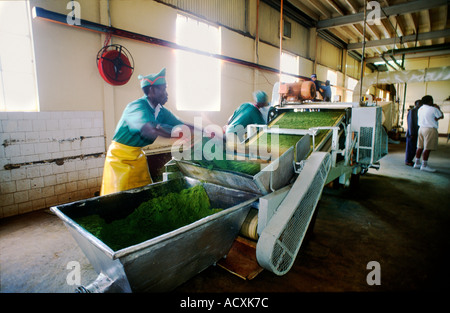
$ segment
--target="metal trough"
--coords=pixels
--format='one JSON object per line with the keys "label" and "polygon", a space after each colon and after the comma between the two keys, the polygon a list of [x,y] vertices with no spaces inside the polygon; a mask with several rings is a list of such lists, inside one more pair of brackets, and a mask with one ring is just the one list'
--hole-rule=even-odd
{"label": "metal trough", "polygon": [[166,171],[171,172],[170,166],[175,166],[180,170],[183,175],[197,179],[206,181],[231,188],[238,188],[245,191],[257,194],[265,195],[281,188],[289,184],[295,174],[293,164],[295,160],[296,147],[291,147],[278,158],[268,164],[257,173],[253,175],[227,170],[219,169],[210,169],[197,164],[191,161],[173,159],[166,164]]}
{"label": "metal trough", "polygon": [[[210,183],[205,183],[189,177],[183,177],[113,194],[70,203],[52,207],[51,209],[64,223],[98,274],[98,278],[88,286],[77,288],[82,292],[161,292],[170,291],[219,260],[227,254],[242,225],[253,203],[258,200],[258,196],[252,193],[228,188]],[[193,223],[141,243],[120,250],[114,251],[103,242],[76,223],[73,219],[94,214],[98,214],[106,220],[112,220],[125,217],[135,209],[143,202],[155,197],[171,192],[177,192],[202,183],[211,202],[211,207],[225,209],[220,212],[201,219]]]}

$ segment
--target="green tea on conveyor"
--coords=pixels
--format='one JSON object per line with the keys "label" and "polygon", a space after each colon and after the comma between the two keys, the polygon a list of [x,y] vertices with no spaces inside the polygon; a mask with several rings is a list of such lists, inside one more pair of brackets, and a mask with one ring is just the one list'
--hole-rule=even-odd
{"label": "green tea on conveyor", "polygon": [[[210,170],[224,170],[242,173],[247,174],[252,176],[256,174],[261,171],[261,164],[257,162],[253,162],[246,160],[227,160],[226,149],[225,144],[224,144],[220,158],[214,158],[211,160],[207,160],[205,157],[205,153],[208,153],[207,149],[204,148],[206,143],[211,139],[203,138],[202,155],[202,159],[197,161],[194,155],[195,151],[196,150],[192,149],[191,160],[192,162]],[[214,146],[211,152],[214,156],[215,148]]]}
{"label": "green tea on conveyor", "polygon": [[[276,126],[282,129],[302,129],[307,130],[313,127],[329,127],[334,126],[343,113],[343,110],[329,110],[331,111],[311,112],[285,112],[270,125],[270,127]],[[304,136],[300,135],[294,135],[278,134],[278,147],[280,155],[293,146]],[[257,140],[250,144],[256,144],[260,147],[267,147],[267,151],[270,151],[271,143],[271,134],[261,134]],[[315,145],[319,144],[322,140],[331,130],[320,130],[316,133],[315,140]]]}
{"label": "green tea on conveyor", "polygon": [[278,119],[270,126],[278,126],[279,128],[292,129],[308,129],[312,127],[329,126],[333,126],[337,121],[339,117],[343,114],[343,110],[328,110],[330,111],[310,112],[286,112]]}
{"label": "green tea on conveyor", "polygon": [[99,215],[95,214],[75,219],[76,222],[115,251],[140,243],[192,223],[200,219],[221,211],[221,209],[212,209],[210,203],[209,198],[203,186],[200,184],[193,187],[177,192],[154,198],[140,204],[140,206],[125,218],[106,223]]}

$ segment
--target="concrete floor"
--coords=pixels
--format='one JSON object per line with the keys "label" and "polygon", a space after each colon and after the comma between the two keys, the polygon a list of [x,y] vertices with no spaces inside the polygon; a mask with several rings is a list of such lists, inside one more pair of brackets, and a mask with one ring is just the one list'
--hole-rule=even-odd
{"label": "concrete floor", "polygon": [[[248,292],[346,292],[373,291],[431,291],[448,289],[449,274],[446,256],[449,249],[450,227],[450,142],[445,138],[440,138],[439,150],[432,153],[429,162],[431,166],[437,169],[438,173],[426,173],[404,165],[404,143],[389,145],[389,154],[381,160],[381,170],[372,169],[361,178],[357,189],[334,189],[326,187],[319,203],[318,213],[312,236],[302,247],[292,269],[285,276],[279,277],[265,270],[251,281],[245,281],[217,266],[212,266],[177,288],[177,292],[229,292],[233,293]],[[5,293],[72,293],[76,287],[67,283],[66,279],[73,268],[66,266],[72,261],[79,262],[81,270],[81,285],[87,285],[98,276],[59,218],[45,209],[24,215],[0,220],[0,292]],[[371,260],[380,263],[381,285],[368,286],[366,279],[369,272],[367,265]]]}

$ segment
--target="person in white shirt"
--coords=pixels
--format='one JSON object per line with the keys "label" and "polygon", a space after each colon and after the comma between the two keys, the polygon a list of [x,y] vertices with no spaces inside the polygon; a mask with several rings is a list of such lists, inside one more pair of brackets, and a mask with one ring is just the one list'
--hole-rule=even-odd
{"label": "person in white shirt", "polygon": [[[435,172],[436,170],[428,166],[428,161],[431,151],[437,150],[438,142],[438,120],[444,117],[442,112],[438,105],[433,103],[433,99],[431,95],[427,95],[422,98],[423,105],[418,112],[418,122],[419,128],[418,139],[415,164],[414,163],[414,168],[429,172]],[[423,153],[423,158],[422,163],[420,160]]]}

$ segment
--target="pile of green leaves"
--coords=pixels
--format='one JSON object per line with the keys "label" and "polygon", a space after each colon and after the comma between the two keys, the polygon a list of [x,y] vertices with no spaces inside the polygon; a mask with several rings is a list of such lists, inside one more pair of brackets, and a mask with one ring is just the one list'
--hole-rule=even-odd
{"label": "pile of green leaves", "polygon": [[96,214],[74,219],[78,224],[98,238],[115,251],[140,243],[192,223],[200,219],[220,211],[222,209],[211,209],[209,198],[203,186],[200,184],[177,193],[169,193],[166,195],[154,198],[140,204],[138,208],[125,218],[112,221],[111,223],[107,223],[103,218]]}

